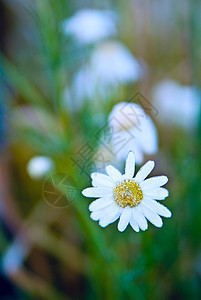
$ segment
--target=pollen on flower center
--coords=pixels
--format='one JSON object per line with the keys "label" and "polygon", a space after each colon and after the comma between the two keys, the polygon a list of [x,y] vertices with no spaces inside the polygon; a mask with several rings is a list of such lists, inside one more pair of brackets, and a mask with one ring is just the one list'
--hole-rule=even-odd
{"label": "pollen on flower center", "polygon": [[142,200],[143,198],[143,194],[138,184],[134,181],[130,179],[126,180],[125,180],[117,185],[114,190],[114,199],[115,201],[119,206],[124,208],[128,206],[133,207],[137,206]]}

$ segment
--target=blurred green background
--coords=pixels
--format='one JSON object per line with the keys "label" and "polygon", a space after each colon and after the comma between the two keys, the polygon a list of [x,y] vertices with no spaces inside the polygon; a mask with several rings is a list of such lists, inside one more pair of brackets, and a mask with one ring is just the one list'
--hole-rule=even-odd
{"label": "blurred green background", "polygon": [[[201,76],[200,59],[201,42],[200,29],[200,15],[201,3],[197,0],[162,1],[158,0],[99,1],[35,0],[0,0],[0,38],[1,45],[0,68],[0,181],[0,252],[1,258],[0,299],[132,299],[138,300],[153,299],[201,299],[201,189],[201,118],[200,107],[190,118],[193,122],[186,123],[191,112],[189,107],[182,116],[184,105],[183,94],[169,94],[177,100],[178,113],[173,122],[171,109],[162,114],[163,101],[155,102],[155,89],[160,82],[166,80],[174,81],[181,87],[194,87],[197,99],[190,98],[190,107],[196,101],[200,101],[200,80]],[[173,213],[172,219],[164,220],[164,225],[160,230],[149,224],[148,231],[136,233],[129,227],[124,233],[118,232],[116,222],[105,228],[101,228],[98,224],[90,219],[88,207],[91,201],[81,195],[82,189],[90,185],[90,168],[81,162],[81,168],[77,163],[77,152],[88,142],[96,151],[99,146],[94,136],[103,128],[114,105],[120,102],[128,100],[139,91],[159,113],[155,114],[153,108],[148,112],[157,128],[159,141],[159,148],[157,154],[146,156],[144,160],[153,159],[157,162],[154,175],[164,174],[169,177],[168,188],[171,194],[164,203]],[[130,82],[120,82],[117,87],[109,89],[103,85],[104,94],[97,89],[91,98],[82,94],[83,87],[74,84],[77,71],[88,62],[100,41],[89,43],[82,43],[64,32],[62,22],[84,8],[114,11],[116,31],[114,35],[105,37],[106,41],[119,40],[138,61],[143,71],[139,78]],[[34,156],[48,157],[51,167],[51,172],[38,176],[30,175],[27,165]],[[77,91],[81,91],[82,98],[78,100]],[[47,198],[45,192],[50,192],[53,198]],[[162,93],[166,100],[168,91]],[[55,188],[59,180],[65,180]],[[56,196],[60,199],[58,203],[54,202]],[[83,86],[89,83],[87,78]],[[181,118],[181,122],[177,122],[177,118]],[[78,107],[74,109],[75,102]]]}

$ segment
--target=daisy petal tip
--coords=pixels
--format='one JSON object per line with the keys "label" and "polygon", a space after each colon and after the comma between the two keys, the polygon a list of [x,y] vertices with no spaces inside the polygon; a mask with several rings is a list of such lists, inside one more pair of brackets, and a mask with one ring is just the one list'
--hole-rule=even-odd
{"label": "daisy petal tip", "polygon": [[167,211],[166,218],[171,218],[172,217],[172,213],[168,208]]}
{"label": "daisy petal tip", "polygon": [[128,159],[128,156],[133,157],[131,158],[135,160],[135,155],[133,151],[131,149],[128,153],[127,157]]}
{"label": "daisy petal tip", "polygon": [[91,212],[90,217],[93,221],[94,220],[93,216],[93,212]]}
{"label": "daisy petal tip", "polygon": [[106,172],[111,179],[115,182],[122,180],[122,176],[121,172],[114,167],[115,166],[109,165],[107,166],[106,167]]}
{"label": "daisy petal tip", "polygon": [[93,210],[93,206],[92,205],[93,201],[89,206],[88,208],[91,213]]}
{"label": "daisy petal tip", "polygon": [[159,222],[156,224],[154,224],[155,227],[160,228],[163,226],[163,222],[161,218],[161,222]]}
{"label": "daisy petal tip", "polygon": [[124,230],[127,228],[128,224],[128,222],[124,223],[121,221],[121,216],[120,219],[118,223],[118,226],[117,227],[120,232],[126,231]]}
{"label": "daisy petal tip", "polygon": [[155,165],[155,162],[151,160],[150,160],[146,162],[140,169],[137,173],[135,177],[136,181],[140,183],[141,182],[151,173]]}
{"label": "daisy petal tip", "polygon": [[132,229],[137,233],[140,232],[140,229],[138,228],[133,229],[135,228]]}
{"label": "daisy petal tip", "polygon": [[136,232],[139,232],[140,230],[140,229],[137,223],[135,221],[134,223],[130,222],[130,225],[132,229]]}
{"label": "daisy petal tip", "polygon": [[100,222],[102,221],[99,221],[99,226],[103,228],[105,227],[102,225],[105,225]]}
{"label": "daisy petal tip", "polygon": [[86,198],[85,191],[87,189],[83,189],[85,190],[81,190],[83,191],[81,192],[83,196],[85,196]]}
{"label": "daisy petal tip", "polygon": [[164,197],[164,199],[169,196],[169,191],[166,189]]}
{"label": "daisy petal tip", "polygon": [[146,164],[145,162],[145,166],[151,170],[150,172],[150,174],[153,169],[154,169],[155,165],[155,161],[151,160],[149,160],[149,162],[148,160]]}
{"label": "daisy petal tip", "polygon": [[103,228],[107,227],[109,224],[107,222],[107,224],[103,222],[100,220],[99,222],[99,226],[101,226]]}
{"label": "daisy petal tip", "polygon": [[133,165],[135,165],[135,155],[133,151],[131,150],[130,150],[127,156],[126,162],[128,162]]}
{"label": "daisy petal tip", "polygon": [[122,228],[118,226],[118,231],[121,232],[125,231],[126,228]]}
{"label": "daisy petal tip", "polygon": [[155,165],[155,161],[151,160],[147,161],[149,162],[149,164],[153,166],[154,169]]}
{"label": "daisy petal tip", "polygon": [[167,176],[163,175],[164,181],[163,185],[165,185],[169,180],[169,178]]}
{"label": "daisy petal tip", "polygon": [[96,173],[94,172],[90,174],[91,179],[93,180],[93,178],[94,178]]}
{"label": "daisy petal tip", "polygon": [[91,212],[90,217],[93,221],[98,221],[100,218],[100,216],[97,216],[96,212],[94,213],[95,212]]}
{"label": "daisy petal tip", "polygon": [[148,229],[148,221],[147,224],[145,227],[144,227],[139,228],[143,231],[146,231]]}
{"label": "daisy petal tip", "polygon": [[[92,180],[97,178],[99,173],[97,172],[92,172],[90,176]],[[101,173],[100,172],[100,174],[101,174]]]}
{"label": "daisy petal tip", "polygon": [[82,191],[82,195],[86,197],[93,197],[91,194],[93,190],[93,188],[89,187],[90,188],[86,188]]}
{"label": "daisy petal tip", "polygon": [[125,167],[125,174],[124,176],[129,179],[130,179],[134,176],[135,168],[135,156],[133,151],[129,151],[128,155],[127,156]]}

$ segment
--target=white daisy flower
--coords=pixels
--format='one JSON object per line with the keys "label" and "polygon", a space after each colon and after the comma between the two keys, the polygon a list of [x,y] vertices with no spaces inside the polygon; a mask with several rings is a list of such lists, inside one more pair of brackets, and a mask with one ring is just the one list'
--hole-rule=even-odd
{"label": "white daisy flower", "polygon": [[78,110],[83,104],[85,99],[92,100],[96,99],[99,100],[106,99],[115,93],[120,86],[137,81],[142,77],[143,73],[141,65],[125,45],[118,41],[105,41],[107,42],[102,42],[97,45],[92,53],[88,63],[83,66],[76,72],[72,86],[64,92],[64,101],[69,108],[73,105],[72,104],[69,99],[74,98],[74,110]]}
{"label": "white daisy flower", "polygon": [[97,77],[97,79],[110,84],[114,86],[120,83],[127,83],[137,81],[141,76],[141,67],[139,63],[126,46],[122,43],[118,41],[106,41],[98,45],[92,55],[91,60],[91,65]]}
{"label": "white daisy flower", "polygon": [[43,156],[35,156],[30,159],[27,165],[27,171],[31,178],[35,179],[39,179],[46,175],[53,169],[54,165],[54,163],[51,158]]}
{"label": "white daisy flower", "polygon": [[169,124],[179,126],[187,130],[190,130],[196,128],[199,119],[199,115],[200,105],[201,105],[198,93],[194,86],[185,86],[175,81],[171,80],[163,80],[156,85],[153,90],[153,98],[154,104],[159,111],[158,115],[160,122],[166,125]]}
{"label": "white daisy flower", "polygon": [[125,173],[123,176],[116,168],[111,165],[106,166],[106,171],[107,175],[99,173],[92,173],[91,175],[93,187],[87,188],[82,191],[82,194],[87,197],[98,198],[90,204],[89,209],[91,212],[91,218],[96,221],[99,221],[100,227],[105,227],[119,218],[118,227],[118,231],[124,231],[129,224],[138,233],[140,229],[144,231],[148,228],[148,220],[157,227],[162,227],[163,223],[160,216],[167,217],[171,217],[171,212],[156,200],[164,200],[169,194],[167,189],[161,187],[168,182],[168,176],[158,176],[147,179],[145,179],[153,169],[155,164],[154,161],[148,161],[137,173],[134,178],[135,164],[135,158],[134,154],[131,150],[126,158]]}
{"label": "white daisy flower", "polygon": [[79,42],[84,44],[88,44],[96,42],[108,37],[116,34],[116,23],[117,15],[114,13],[116,12],[91,9],[82,9],[77,12],[71,17],[67,19],[62,23],[62,27],[65,34],[70,34]]}
{"label": "white daisy flower", "polygon": [[153,154],[157,152],[158,148],[158,136],[156,128],[153,122],[149,116],[145,112],[141,106],[135,103],[122,102],[115,105],[109,116],[109,125],[111,129],[111,136],[113,147],[113,151],[116,156],[120,159],[124,159],[127,157],[127,153],[131,150],[135,152],[136,163],[141,164],[144,158],[144,154]]}

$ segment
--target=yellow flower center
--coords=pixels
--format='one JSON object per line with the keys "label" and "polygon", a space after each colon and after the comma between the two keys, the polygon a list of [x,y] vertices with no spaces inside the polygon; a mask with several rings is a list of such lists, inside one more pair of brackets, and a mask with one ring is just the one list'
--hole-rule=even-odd
{"label": "yellow flower center", "polygon": [[119,206],[124,208],[128,206],[133,207],[137,206],[141,202],[143,198],[143,194],[142,191],[137,183],[131,179],[127,179],[129,180],[125,180],[117,185],[114,190],[114,197],[115,201]]}

